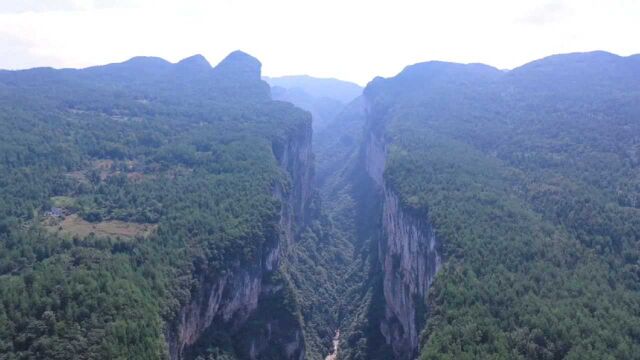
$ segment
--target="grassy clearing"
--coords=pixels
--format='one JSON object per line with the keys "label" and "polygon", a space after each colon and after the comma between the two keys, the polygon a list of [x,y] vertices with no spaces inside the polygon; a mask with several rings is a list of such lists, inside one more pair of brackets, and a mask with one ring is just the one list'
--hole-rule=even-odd
{"label": "grassy clearing", "polygon": [[45,227],[49,230],[54,232],[58,231],[64,234],[75,235],[82,237],[86,237],[92,233],[98,236],[114,236],[127,237],[131,238],[137,236],[148,236],[157,226],[153,224],[146,224],[127,222],[115,220],[106,221],[94,223],[88,222],[84,220],[76,214],[72,214],[61,220],[56,221],[52,219],[47,220]]}
{"label": "grassy clearing", "polygon": [[76,201],[74,198],[66,196],[55,196],[50,198],[52,203],[54,207],[57,207],[67,209],[71,209],[76,205]]}

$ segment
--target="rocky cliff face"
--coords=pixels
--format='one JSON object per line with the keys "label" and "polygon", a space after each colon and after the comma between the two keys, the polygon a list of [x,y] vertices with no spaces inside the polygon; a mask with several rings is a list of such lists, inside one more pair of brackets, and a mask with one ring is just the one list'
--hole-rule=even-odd
{"label": "rocky cliff face", "polygon": [[[273,297],[283,286],[272,284],[269,279],[278,268],[280,259],[295,236],[296,226],[305,222],[312,192],[312,181],[313,171],[311,147],[311,122],[302,125],[290,133],[282,144],[274,147],[274,155],[277,159],[280,167],[289,177],[288,183],[284,185],[279,183],[274,185],[273,194],[282,204],[280,214],[279,224],[280,234],[264,244],[259,262],[252,264],[236,264],[223,275],[211,273],[207,268],[196,269],[198,289],[192,293],[190,302],[181,309],[174,324],[170,326],[166,336],[171,359],[182,359],[186,349],[197,342],[210,327],[219,327],[231,334],[237,331],[257,310],[261,299]],[[271,319],[264,322],[265,330],[248,342],[247,349],[242,350],[252,359],[259,358],[262,351],[273,345],[273,341],[278,341],[284,352],[287,359],[302,359],[304,355],[304,345],[301,326],[279,326],[279,319]]]}
{"label": "rocky cliff face", "polygon": [[427,219],[422,219],[408,213],[401,208],[397,197],[391,189],[384,187],[383,224],[385,235],[379,245],[379,255],[383,271],[383,288],[386,307],[384,320],[381,324],[381,331],[387,340],[392,346],[395,354],[401,359],[414,357],[418,349],[419,334],[423,325],[428,290],[435,276],[441,265],[441,259],[437,249],[437,240],[434,230]]}
{"label": "rocky cliff face", "polygon": [[289,181],[284,188],[281,184],[277,184],[274,189],[274,196],[287,205],[281,208],[280,227],[286,231],[285,236],[286,244],[290,244],[293,240],[295,230],[305,225],[309,219],[309,208],[313,191],[313,178],[314,174],[312,146],[312,129],[310,123],[295,129],[284,143],[273,141],[272,150],[282,170],[289,175]]}
{"label": "rocky cliff face", "polygon": [[425,314],[428,290],[441,264],[441,258],[438,252],[438,240],[432,226],[427,218],[419,217],[402,208],[397,195],[385,182],[384,173],[387,151],[386,143],[380,129],[376,129],[370,121],[376,116],[370,106],[366,106],[368,121],[364,146],[367,172],[383,193],[383,207],[382,222],[384,235],[378,246],[380,264],[383,275],[383,292],[385,303],[385,313],[380,325],[380,329],[387,342],[392,348],[397,359],[411,359],[417,356],[419,337]]}

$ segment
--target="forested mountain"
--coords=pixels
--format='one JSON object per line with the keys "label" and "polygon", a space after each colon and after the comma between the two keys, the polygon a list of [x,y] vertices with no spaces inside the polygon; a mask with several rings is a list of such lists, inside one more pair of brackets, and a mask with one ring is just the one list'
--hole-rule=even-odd
{"label": "forested mountain", "polygon": [[503,359],[632,359],[640,357],[640,210],[638,203],[640,132],[640,60],[601,52],[552,56],[506,72],[482,65],[430,62],[409,66],[394,78],[373,80],[364,91],[366,120],[362,149],[363,162],[380,195],[382,237],[377,244],[377,271],[371,278],[381,276],[377,303],[372,299],[364,325],[343,335],[344,358],[389,358],[369,350],[380,345],[372,342],[358,351],[357,346],[382,335],[395,358],[454,359],[498,358]]}
{"label": "forested mountain", "polygon": [[122,63],[84,69],[0,71],[0,319],[0,359],[324,359],[336,335],[338,359],[640,359],[640,56],[623,57],[603,52],[554,55],[506,72],[481,64],[429,62],[409,66],[394,78],[376,78],[362,91],[356,85],[299,77],[261,80],[259,62],[245,53],[235,51],[214,68],[199,54],[174,64],[158,58],[138,57]]}
{"label": "forested mountain", "polygon": [[272,87],[272,94],[274,99],[290,102],[297,106],[310,112],[313,117],[313,125],[315,132],[323,129],[333,122],[344,106],[352,101],[362,93],[362,88],[356,84],[335,79],[330,79],[316,78],[304,75],[299,76],[269,77],[264,78]]}
{"label": "forested mountain", "polygon": [[312,183],[311,116],[287,103],[271,101],[268,85],[260,79],[260,62],[244,53],[234,52],[213,69],[201,55],[172,64],[157,58],[135,58],[123,63],[78,70],[38,69],[0,73],[0,255],[0,359],[51,359],[264,358],[303,358],[305,351],[299,307],[280,259],[311,217]]}

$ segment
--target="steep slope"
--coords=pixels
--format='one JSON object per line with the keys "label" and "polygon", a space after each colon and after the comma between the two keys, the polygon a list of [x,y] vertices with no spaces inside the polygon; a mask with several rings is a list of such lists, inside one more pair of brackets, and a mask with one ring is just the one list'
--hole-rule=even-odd
{"label": "steep slope", "polygon": [[[364,264],[354,257],[370,251],[355,250],[352,223],[355,214],[349,203],[352,195],[346,187],[347,181],[346,164],[354,164],[354,157],[358,152],[360,135],[364,121],[362,102],[359,97],[346,105],[337,99],[351,99],[360,88],[352,84],[330,79],[318,79],[307,77],[266,78],[273,84],[293,87],[288,89],[277,86],[271,87],[274,98],[289,101],[311,113],[314,130],[314,151],[316,158],[316,185],[319,193],[313,204],[315,215],[311,227],[306,231],[285,260],[285,266],[290,277],[297,297],[301,300],[308,359],[324,359],[335,343],[334,337],[344,317],[352,312],[351,305],[356,306],[355,300],[359,295],[348,301],[349,306],[343,306],[345,292],[350,290],[343,278],[357,266],[359,273]],[[364,228],[366,222],[356,221]],[[361,290],[367,291],[363,282]]]}
{"label": "steep slope", "polygon": [[465,65],[434,62],[412,65],[394,78],[373,80],[365,91],[368,133],[365,144],[368,172],[383,190],[383,238],[379,245],[380,270],[383,274],[384,316],[378,325],[397,358],[412,358],[418,353],[418,331],[426,321],[421,353],[423,358],[573,358],[596,357],[633,358],[638,352],[637,329],[640,300],[637,290],[639,214],[635,203],[637,174],[638,108],[639,66],[636,60],[605,53],[588,53],[549,57],[506,73],[481,65]]}
{"label": "steep slope", "polygon": [[124,63],[79,70],[39,69],[0,73],[2,124],[0,260],[0,352],[3,358],[67,358],[71,352],[79,358],[168,358],[225,357],[230,358],[303,359],[305,349],[299,305],[281,262],[310,218],[312,187],[311,121],[308,114],[288,104],[270,101],[269,86],[260,80],[260,62],[244,53],[234,52],[213,69],[201,55],[173,64],[154,58],[135,58]]}
{"label": "steep slope", "polygon": [[[315,132],[314,149],[316,157],[316,180],[320,189],[326,189],[326,183],[331,179],[337,179],[345,167],[358,152],[362,141],[362,135],[365,122],[364,103],[363,97],[360,96],[348,104],[340,107],[340,113],[329,123],[325,127],[320,129]],[[323,191],[326,195],[330,195]]]}
{"label": "steep slope", "polygon": [[[158,58],[138,57],[125,62],[86,69],[0,71],[0,289],[0,358],[95,359],[324,359],[337,343],[337,359],[639,359],[640,347],[640,60],[601,52],[550,56],[505,73],[485,65],[430,62],[409,66],[392,79],[375,78],[359,96],[353,90],[347,102],[334,83],[305,78],[281,79],[291,89],[272,88],[260,78],[260,62],[245,53],[235,51],[214,68],[199,54],[173,64]],[[323,104],[329,119],[312,134],[313,107],[333,93],[336,97]],[[291,101],[309,112],[271,98]]]}
{"label": "steep slope", "polygon": [[336,300],[332,305],[331,310],[338,315],[336,323],[339,329],[336,333],[337,357],[341,359],[359,358],[364,359],[389,358],[392,354],[387,346],[377,324],[382,312],[382,283],[378,263],[377,245],[380,239],[382,195],[366,172],[365,163],[365,155],[361,148],[365,118],[363,97],[352,101],[330,125],[315,134],[315,146],[317,169],[317,182],[322,203],[322,210],[326,215],[333,230],[330,235],[336,240],[324,246],[333,246],[338,256],[325,263],[335,274],[335,284],[333,290],[336,295]]}

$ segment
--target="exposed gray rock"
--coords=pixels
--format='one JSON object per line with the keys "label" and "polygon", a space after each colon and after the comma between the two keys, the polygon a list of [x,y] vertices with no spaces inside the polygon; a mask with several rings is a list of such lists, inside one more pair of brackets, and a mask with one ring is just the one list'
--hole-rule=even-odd
{"label": "exposed gray rock", "polygon": [[[292,212],[291,214],[284,213],[282,218],[289,218],[290,222],[285,224],[281,223],[281,228],[295,231],[294,225],[301,227],[307,223],[309,219],[309,208],[310,202],[313,192],[313,183],[314,169],[312,165],[313,161],[312,144],[312,129],[309,123],[308,125],[296,130],[294,137],[295,141],[288,140],[280,150],[274,150],[275,155],[281,167],[285,173],[290,175],[290,188],[287,196],[286,203]],[[288,244],[293,238],[293,233],[287,235]],[[283,189],[278,190],[276,185],[276,191],[283,192]]]}
{"label": "exposed gray rock", "polygon": [[[263,245],[261,260],[254,264],[236,264],[223,275],[212,273],[206,270],[200,271],[196,280],[198,288],[191,296],[190,302],[181,309],[174,323],[169,326],[166,336],[171,359],[181,359],[186,348],[196,343],[202,334],[211,326],[220,326],[232,333],[242,326],[257,308],[261,296],[271,294],[280,288],[264,284],[264,277],[278,268],[280,259],[288,247],[295,239],[296,226],[307,222],[307,213],[312,194],[313,170],[311,146],[311,123],[305,123],[290,134],[275,155],[281,168],[290,178],[289,184],[283,185],[279,183],[274,185],[273,196],[281,202],[279,226],[281,233],[280,237]],[[286,342],[282,344],[288,359],[304,359],[304,342],[301,328],[278,330],[279,339]],[[259,339],[253,339],[247,352],[252,359],[259,358],[260,352],[276,340],[270,338],[271,331],[266,331],[266,336]],[[266,324],[269,328],[277,326],[276,321]],[[289,331],[287,335],[283,337],[283,331]]]}
{"label": "exposed gray rock", "polygon": [[[385,314],[380,325],[381,332],[392,349],[397,359],[411,359],[417,356],[419,339],[429,287],[441,265],[441,258],[438,252],[438,240],[428,217],[420,217],[402,208],[398,197],[385,181],[384,174],[387,152],[387,146],[382,136],[376,132],[370,121],[375,114],[367,113],[369,123],[365,136],[365,159],[367,172],[383,193],[383,209],[382,220],[384,236],[378,245],[379,259],[383,277],[383,292],[385,303]],[[372,111],[367,106],[367,112]]]}
{"label": "exposed gray rock", "polygon": [[383,174],[384,174],[385,165],[387,150],[383,140],[370,131],[367,136],[365,143],[366,161],[365,165],[368,173],[378,187],[383,188],[384,184]]}
{"label": "exposed gray rock", "polygon": [[385,312],[385,320],[381,325],[381,330],[386,339],[392,346],[398,358],[412,358],[417,350],[418,346],[421,319],[417,318],[420,314],[420,309],[425,309],[428,290],[435,276],[441,265],[441,259],[437,249],[437,240],[434,230],[428,220],[419,218],[401,209],[397,196],[386,186],[384,192],[383,217],[383,227],[386,235],[379,244],[379,257],[382,263],[384,296],[386,305]]}
{"label": "exposed gray rock", "polygon": [[208,280],[204,273],[199,275],[198,282],[201,286],[196,293],[192,295],[190,303],[181,309],[178,316],[176,330],[168,336],[170,355],[171,359],[180,359],[185,348],[195,343],[208,327],[212,325],[214,320],[221,321],[231,329],[237,329],[257,307],[259,296],[261,292],[261,284],[262,274],[259,268],[244,271],[237,266],[235,270],[214,280]]}

